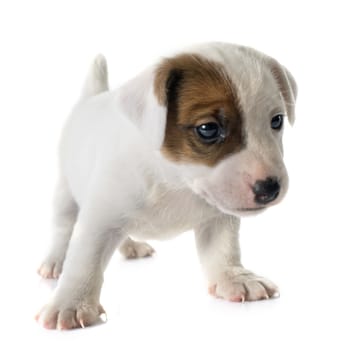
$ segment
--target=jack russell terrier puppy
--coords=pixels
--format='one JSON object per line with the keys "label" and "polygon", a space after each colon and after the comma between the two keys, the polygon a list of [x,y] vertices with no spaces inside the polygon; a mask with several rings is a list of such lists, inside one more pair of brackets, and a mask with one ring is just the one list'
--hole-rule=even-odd
{"label": "jack russell terrier puppy", "polygon": [[132,240],[161,239],[168,238],[188,230],[194,231],[200,261],[207,276],[210,293],[217,297],[236,302],[251,301],[273,297],[279,291],[272,282],[245,269],[241,264],[238,236],[240,217],[259,213],[281,201],[287,191],[288,177],[283,161],[282,137],[284,120],[294,121],[294,108],[297,89],[295,81],[289,72],[274,59],[251,48],[222,43],[211,43],[196,47],[162,60],[116,90],[109,92],[106,61],[101,55],[96,58],[88,75],[82,95],[65,126],[60,143],[60,177],[54,203],[54,233],[51,247],[38,272],[44,278],[60,278],[51,301],[35,317],[44,327],[52,329],[68,329],[92,325],[104,311],[99,302],[104,270],[116,248],[129,259],[152,255],[153,249],[146,243]]}

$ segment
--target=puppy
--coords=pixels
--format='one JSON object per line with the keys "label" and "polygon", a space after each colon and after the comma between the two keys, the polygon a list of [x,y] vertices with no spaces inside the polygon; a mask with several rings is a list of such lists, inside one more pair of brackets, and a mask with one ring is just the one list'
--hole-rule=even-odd
{"label": "puppy", "polygon": [[162,60],[117,90],[109,91],[108,86],[106,61],[101,55],[96,58],[88,75],[82,95],[64,128],[60,145],[60,177],[55,198],[54,233],[51,247],[38,272],[45,278],[60,278],[52,299],[37,315],[37,320],[46,328],[68,329],[92,325],[104,311],[99,301],[104,271],[116,247],[128,258],[152,255],[153,250],[148,244],[131,240],[161,239],[168,238],[188,230],[194,231],[200,261],[207,276],[210,293],[218,297],[239,302],[272,298],[278,291],[273,283],[246,270],[241,264],[238,237],[240,217],[259,213],[281,201],[287,191],[288,177],[283,161],[282,136],[285,118],[293,123],[297,85],[290,73],[274,59],[250,48],[222,43],[211,43],[196,47]]}

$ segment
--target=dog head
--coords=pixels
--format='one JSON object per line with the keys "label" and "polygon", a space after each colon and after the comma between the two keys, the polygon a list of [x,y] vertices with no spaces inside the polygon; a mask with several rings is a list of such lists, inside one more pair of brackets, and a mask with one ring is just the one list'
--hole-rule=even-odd
{"label": "dog head", "polygon": [[282,135],[284,122],[287,117],[290,123],[294,123],[294,107],[296,95],[296,84],[290,73],[274,59],[250,48],[227,44],[215,43],[198,47],[170,58],[164,59],[157,65],[126,85],[121,91],[124,111],[137,125],[154,147],[159,149],[166,161],[171,163],[175,171],[190,188],[209,203],[223,212],[240,216],[258,212],[282,200],[287,190],[288,178],[283,161]]}

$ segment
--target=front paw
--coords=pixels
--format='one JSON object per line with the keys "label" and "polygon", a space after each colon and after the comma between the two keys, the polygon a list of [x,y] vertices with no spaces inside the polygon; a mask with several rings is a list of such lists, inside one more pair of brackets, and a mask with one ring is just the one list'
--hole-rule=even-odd
{"label": "front paw", "polygon": [[252,301],[268,299],[279,295],[278,288],[276,285],[267,279],[256,275],[249,271],[241,267],[236,267],[219,277],[215,282],[210,284],[209,289],[209,293],[217,297],[236,302]]}
{"label": "front paw", "polygon": [[47,279],[58,279],[62,271],[62,268],[64,259],[47,257],[40,266],[37,271],[40,276]]}
{"label": "front paw", "polygon": [[97,322],[101,314],[105,314],[103,307],[99,303],[85,302],[83,301],[76,305],[67,304],[67,305],[53,302],[44,306],[35,318],[42,326],[48,329],[54,329],[65,330],[77,328],[84,328]]}

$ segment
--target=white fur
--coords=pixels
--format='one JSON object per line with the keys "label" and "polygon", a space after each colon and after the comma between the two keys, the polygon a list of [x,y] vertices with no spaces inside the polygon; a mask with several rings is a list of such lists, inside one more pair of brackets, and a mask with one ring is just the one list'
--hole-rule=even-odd
{"label": "white fur", "polygon": [[83,90],[82,97],[74,109],[63,131],[60,148],[61,179],[58,185],[56,198],[53,243],[39,271],[42,276],[57,278],[62,271],[57,288],[50,303],[46,305],[38,315],[39,321],[47,328],[72,328],[92,324],[103,310],[99,302],[104,270],[115,248],[119,246],[127,257],[130,250],[137,256],[153,254],[149,246],[134,246],[130,236],[139,239],[163,239],[194,228],[200,260],[207,275],[211,292],[226,299],[237,301],[246,299],[255,300],[273,296],[278,289],[272,283],[245,270],[241,265],[238,239],[239,217],[250,212],[242,210],[256,207],[251,189],[254,182],[272,175],[282,179],[281,193],[276,203],[283,197],[287,188],[287,175],[282,159],[281,133],[273,133],[269,127],[271,117],[277,113],[287,114],[287,108],[280,92],[266,65],[267,56],[250,49],[228,44],[211,44],[188,50],[221,63],[237,86],[243,109],[247,145],[245,149],[224,159],[214,167],[190,164],[178,164],[165,158],[160,150],[163,143],[166,119],[166,108],[158,103],[153,91],[154,67],[149,69],[117,90],[108,92],[107,69],[104,58],[99,56],[93,65]]}

